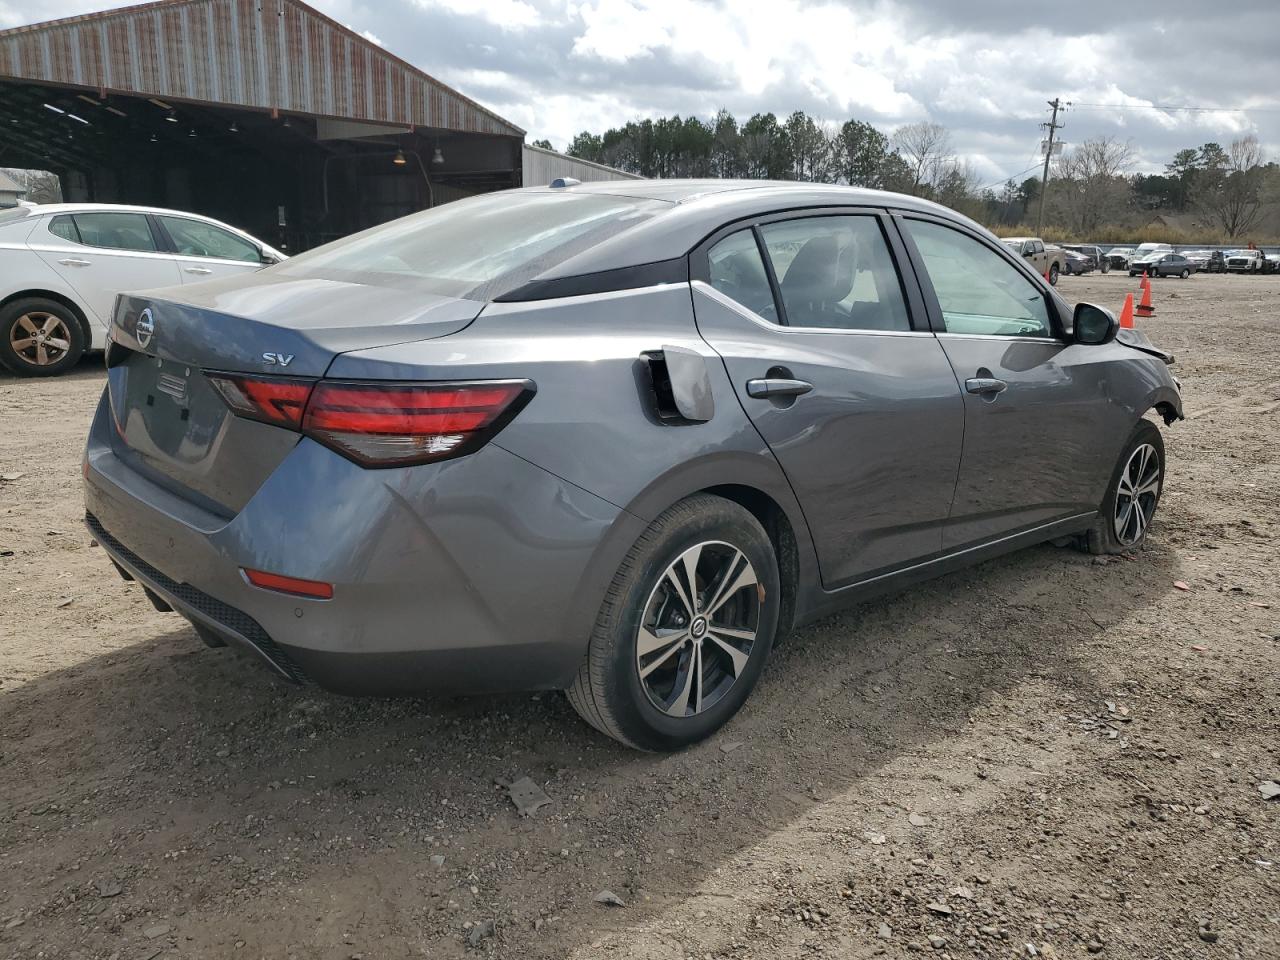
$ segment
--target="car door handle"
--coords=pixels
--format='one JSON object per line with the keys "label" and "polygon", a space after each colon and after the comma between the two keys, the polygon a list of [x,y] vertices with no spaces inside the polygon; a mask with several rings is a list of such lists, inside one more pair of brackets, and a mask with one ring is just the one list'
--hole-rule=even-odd
{"label": "car door handle", "polygon": [[994,378],[970,378],[965,381],[965,387],[968,393],[983,395],[994,395],[1003,392],[1007,387],[1007,382]]}
{"label": "car door handle", "polygon": [[807,394],[813,390],[813,384],[801,380],[780,378],[766,378],[747,381],[746,386],[748,395],[754,398],[793,397]]}
{"label": "car door handle", "polygon": [[80,267],[86,267],[91,265],[91,261],[77,258],[63,258],[57,261],[62,265]]}
{"label": "car door handle", "polygon": [[199,275],[208,275],[214,272],[210,269],[201,267],[189,267],[185,268],[185,273]]}

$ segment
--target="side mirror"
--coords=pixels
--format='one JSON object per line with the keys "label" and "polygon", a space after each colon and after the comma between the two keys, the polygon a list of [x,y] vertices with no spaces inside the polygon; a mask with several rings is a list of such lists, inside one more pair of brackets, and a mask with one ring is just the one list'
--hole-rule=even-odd
{"label": "side mirror", "polygon": [[1073,317],[1073,338],[1076,343],[1087,345],[1100,345],[1108,343],[1115,339],[1119,330],[1119,322],[1112,312],[1100,306],[1083,302],[1076,305]]}
{"label": "side mirror", "polygon": [[274,265],[281,261],[273,255],[264,252],[260,256],[260,261],[262,265]]}
{"label": "side mirror", "polygon": [[1024,258],[1031,259],[1034,255],[1034,251],[1030,250],[1026,250],[1023,254]]}

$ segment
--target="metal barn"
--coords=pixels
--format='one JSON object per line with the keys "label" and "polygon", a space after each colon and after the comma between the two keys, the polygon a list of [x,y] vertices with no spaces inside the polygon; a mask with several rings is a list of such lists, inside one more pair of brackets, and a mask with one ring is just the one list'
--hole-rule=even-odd
{"label": "metal barn", "polygon": [[153,3],[0,31],[0,166],[48,169],[60,175],[65,200],[151,204],[200,212],[230,222],[293,252],[410,212],[475,193],[521,185],[523,130],[298,0],[161,0]]}

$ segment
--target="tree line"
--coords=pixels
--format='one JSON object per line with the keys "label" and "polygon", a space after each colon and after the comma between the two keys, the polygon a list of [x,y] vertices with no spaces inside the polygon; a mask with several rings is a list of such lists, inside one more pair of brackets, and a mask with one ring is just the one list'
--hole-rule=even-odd
{"label": "tree line", "polygon": [[[651,178],[698,177],[792,180],[837,183],[890,190],[933,199],[996,228],[1034,221],[1041,190],[1039,175],[993,187],[981,185],[967,161],[957,155],[949,130],[928,120],[907,124],[889,135],[862,120],[827,123],[798,110],[783,120],[772,113],[758,113],[741,123],[725,109],[709,120],[676,116],[632,121],[602,133],[582,132],[568,145],[567,154]],[[1147,226],[1158,216],[1196,234],[1233,240],[1246,239],[1260,229],[1273,235],[1280,233],[1280,165],[1268,163],[1255,136],[1245,136],[1224,147],[1214,142],[1178,151],[1161,175],[1133,174],[1133,145],[1108,136],[1092,139],[1068,149],[1053,162],[1046,202],[1046,232],[1083,239],[1098,238],[1098,234]]]}

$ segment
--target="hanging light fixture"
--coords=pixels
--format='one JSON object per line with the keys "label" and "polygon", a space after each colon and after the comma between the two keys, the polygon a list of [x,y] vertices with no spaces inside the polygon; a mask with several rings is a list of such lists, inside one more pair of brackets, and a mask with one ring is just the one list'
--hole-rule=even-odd
{"label": "hanging light fixture", "polygon": [[158,137],[154,132],[150,136],[150,143],[154,143],[158,142]]}
{"label": "hanging light fixture", "polygon": [[166,115],[165,120],[168,122],[175,123],[179,122],[175,111],[172,110]]}
{"label": "hanging light fixture", "polygon": [[239,131],[237,123],[234,120],[229,127],[229,132],[233,134],[238,133]]}
{"label": "hanging light fixture", "polygon": [[188,138],[196,138],[197,134],[194,128],[190,128],[188,134],[187,133]]}
{"label": "hanging light fixture", "polygon": [[443,165],[445,161],[442,151],[438,144],[437,145],[434,150],[431,162],[435,166]]}
{"label": "hanging light fixture", "polygon": [[400,166],[407,164],[407,160],[402,150],[397,150],[397,151],[393,159],[393,164]]}

